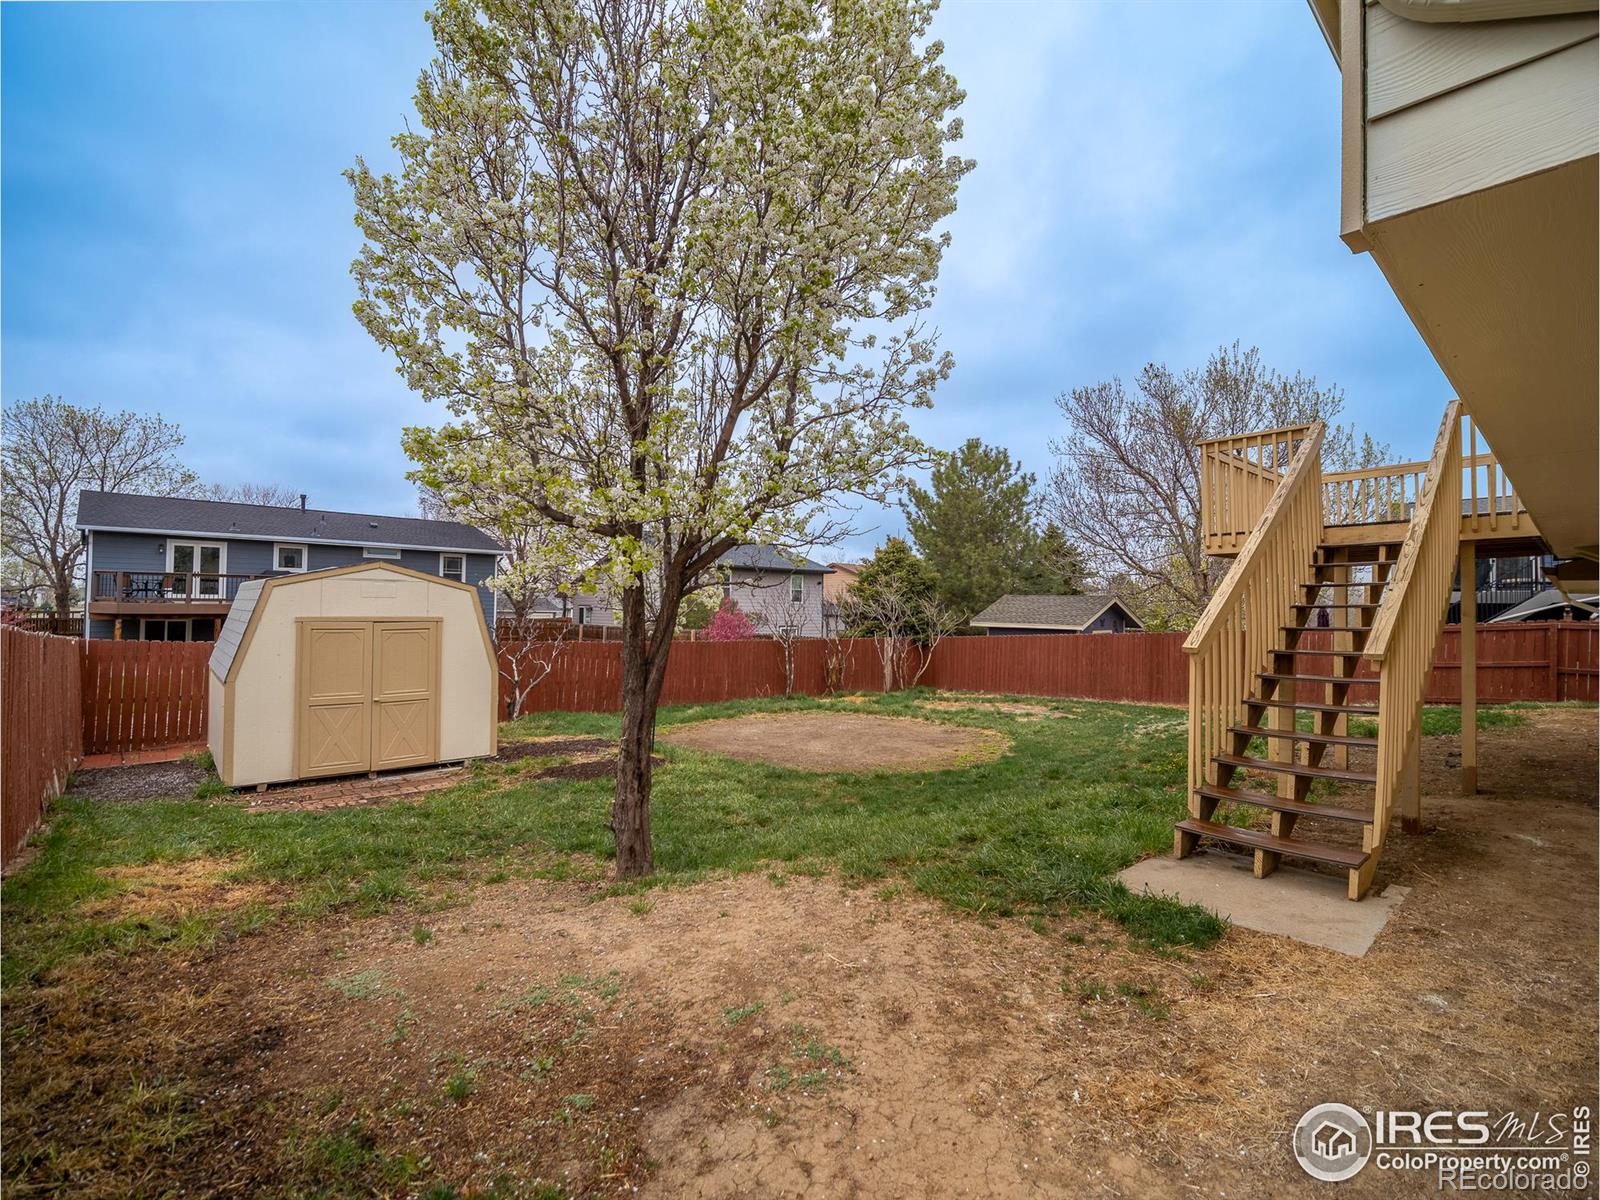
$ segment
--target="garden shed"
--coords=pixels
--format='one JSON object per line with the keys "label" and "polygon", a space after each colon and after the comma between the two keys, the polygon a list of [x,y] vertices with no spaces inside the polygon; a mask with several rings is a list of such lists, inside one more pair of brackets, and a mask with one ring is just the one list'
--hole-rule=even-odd
{"label": "garden shed", "polygon": [[497,749],[498,663],[475,588],[385,562],[246,581],[240,586],[209,662],[209,745],[222,781],[234,788],[288,780],[391,770],[494,755]]}

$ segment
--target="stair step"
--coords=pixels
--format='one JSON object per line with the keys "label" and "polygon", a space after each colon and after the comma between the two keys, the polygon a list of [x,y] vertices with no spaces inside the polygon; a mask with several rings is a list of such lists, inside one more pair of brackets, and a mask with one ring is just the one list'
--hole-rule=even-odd
{"label": "stair step", "polygon": [[1228,754],[1214,754],[1211,761],[1221,765],[1280,774],[1288,774],[1304,778],[1325,779],[1343,782],[1376,784],[1376,772],[1361,771],[1308,765],[1299,763],[1282,762]]}
{"label": "stair step", "polygon": [[1346,603],[1342,605],[1336,604],[1318,604],[1310,602],[1296,602],[1291,606],[1298,610],[1307,610],[1345,608],[1369,608],[1376,609],[1380,605],[1375,601]]}
{"label": "stair step", "polygon": [[1230,732],[1256,737],[1287,738],[1296,741],[1360,748],[1376,748],[1377,737],[1325,734],[1310,732],[1279,730],[1249,724],[1237,724],[1229,727]]}
{"label": "stair step", "polygon": [[1297,633],[1302,632],[1339,632],[1362,633],[1370,632],[1370,626],[1331,625],[1325,626],[1303,625],[1285,625],[1280,628],[1285,632]]}
{"label": "stair step", "polygon": [[1258,674],[1259,678],[1268,680],[1287,681],[1291,680],[1318,683],[1354,685],[1377,685],[1379,681],[1377,677],[1357,678],[1320,674],[1268,672]]}
{"label": "stair step", "polygon": [[1186,832],[1241,846],[1324,863],[1347,869],[1359,868],[1368,858],[1366,851],[1291,838],[1280,838],[1264,832],[1239,828],[1193,818],[1189,818],[1176,823],[1176,828]]}
{"label": "stair step", "polygon": [[1352,650],[1283,648],[1270,651],[1274,655],[1289,656],[1324,657],[1358,659],[1362,658],[1365,652],[1361,650]]}
{"label": "stair step", "polygon": [[1264,700],[1256,698],[1248,698],[1245,704],[1263,708],[1292,709],[1345,714],[1364,717],[1376,717],[1379,713],[1376,705],[1333,704],[1301,701]]}
{"label": "stair step", "polygon": [[1323,582],[1313,581],[1300,583],[1300,587],[1317,591],[1326,590],[1336,590],[1367,589],[1380,590],[1386,587],[1387,580],[1370,581],[1342,582]]}
{"label": "stair step", "polygon": [[1320,817],[1361,824],[1370,824],[1372,820],[1371,812],[1330,805],[1322,805],[1280,797],[1266,793],[1215,785],[1206,785],[1196,789],[1199,794],[1221,801],[1245,804],[1270,810],[1314,817]]}
{"label": "stair step", "polygon": [[1375,572],[1382,568],[1385,574],[1391,573],[1395,564],[1395,560],[1370,560],[1358,562],[1329,562],[1313,561],[1312,566],[1314,571],[1319,572],[1352,569],[1370,569]]}

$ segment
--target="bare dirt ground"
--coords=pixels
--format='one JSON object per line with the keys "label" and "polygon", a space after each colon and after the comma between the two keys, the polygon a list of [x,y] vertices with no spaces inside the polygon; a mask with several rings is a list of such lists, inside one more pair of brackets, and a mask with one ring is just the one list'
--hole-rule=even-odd
{"label": "bare dirt ground", "polygon": [[[848,890],[830,879],[753,875],[613,897],[599,883],[520,882],[485,888],[464,908],[271,929],[191,957],[171,951],[71,968],[7,1017],[39,1031],[16,1048],[30,1092],[9,1097],[10,1136],[80,1147],[82,1194],[123,1195],[177,1181],[188,1194],[254,1195],[292,1187],[318,1146],[354,1144],[364,1153],[426,1158],[421,1180],[470,1189],[543,1178],[573,1194],[711,1197],[1327,1196],[1288,1156],[1288,1130],[1311,1104],[1545,1111],[1596,1101],[1596,753],[1594,711],[1555,710],[1482,738],[1485,795],[1453,797],[1452,739],[1430,738],[1425,753],[1428,833],[1392,837],[1385,874],[1414,890],[1365,959],[1237,929],[1211,950],[1164,958],[1130,945],[1118,927],[1091,917],[985,923],[889,888]],[[196,1123],[179,1159],[120,1163],[95,1141],[131,1071],[176,1091]],[[1432,1179],[1367,1171],[1342,1187],[1349,1196],[1437,1195]]]}
{"label": "bare dirt ground", "polygon": [[904,771],[936,770],[969,765],[1000,756],[1010,741],[997,732],[910,719],[849,713],[809,712],[756,715],[698,722],[662,731],[659,741],[734,758],[817,772]]}

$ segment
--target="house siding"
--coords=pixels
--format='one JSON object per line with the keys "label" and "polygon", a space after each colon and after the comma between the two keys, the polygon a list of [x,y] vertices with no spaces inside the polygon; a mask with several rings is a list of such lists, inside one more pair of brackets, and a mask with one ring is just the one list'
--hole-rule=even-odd
{"label": "house siding", "polygon": [[[762,628],[759,617],[787,617],[789,577],[787,573],[760,571],[750,568],[731,568],[723,593],[732,597],[741,610]],[[814,572],[798,572],[804,581],[803,600],[797,611],[801,637],[821,637],[827,634],[824,619],[824,575]],[[591,593],[580,593],[571,600],[564,614],[551,610],[550,615],[565,615],[576,621],[577,608],[590,608],[589,625],[615,628],[621,624],[615,604],[609,597]]]}
{"label": "house siding", "polygon": [[[168,534],[96,531],[91,533],[93,571],[160,572],[166,570]],[[334,545],[306,543],[308,570],[318,570],[349,566],[367,562],[392,562],[424,574],[439,576],[440,552],[428,550],[401,550],[399,559],[365,559],[360,545]],[[274,542],[249,539],[183,537],[181,541],[218,542],[226,544],[224,574],[273,575]],[[475,586],[484,615],[492,630],[494,618],[494,593],[486,584],[495,573],[496,555],[479,552],[462,552],[465,557],[466,582]],[[90,618],[89,637],[112,638],[114,625],[110,619]],[[282,544],[303,544],[284,538]]]}

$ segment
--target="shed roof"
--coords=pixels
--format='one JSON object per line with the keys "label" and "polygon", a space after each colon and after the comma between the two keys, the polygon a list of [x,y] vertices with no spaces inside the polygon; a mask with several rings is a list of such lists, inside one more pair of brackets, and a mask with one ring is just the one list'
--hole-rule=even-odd
{"label": "shed roof", "polygon": [[976,627],[1033,627],[1047,629],[1082,630],[1114,605],[1122,610],[1132,625],[1142,628],[1140,623],[1111,593],[1085,593],[1076,595],[1005,595],[972,618],[970,624]]}
{"label": "shed roof", "polygon": [[80,530],[143,532],[306,543],[331,543],[392,548],[500,553],[503,548],[485,532],[460,522],[221,501],[86,490],[79,495],[77,526]]}

